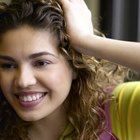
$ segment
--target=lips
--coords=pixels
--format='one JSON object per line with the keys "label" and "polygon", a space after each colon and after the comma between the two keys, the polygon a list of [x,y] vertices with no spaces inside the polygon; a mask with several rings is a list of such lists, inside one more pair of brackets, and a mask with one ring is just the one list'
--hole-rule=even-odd
{"label": "lips", "polygon": [[34,107],[40,103],[44,98],[47,93],[45,92],[25,92],[23,93],[23,92],[17,95],[16,96],[20,105],[23,107],[29,108]]}

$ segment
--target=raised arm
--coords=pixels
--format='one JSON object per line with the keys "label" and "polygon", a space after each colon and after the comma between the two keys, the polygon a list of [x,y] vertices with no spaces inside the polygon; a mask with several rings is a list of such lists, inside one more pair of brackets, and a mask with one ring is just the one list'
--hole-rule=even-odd
{"label": "raised arm", "polygon": [[58,0],[62,6],[64,12],[65,20],[66,18],[67,30],[68,35],[69,33],[71,43],[74,48],[80,52],[81,52],[85,54],[96,56],[95,57],[104,59],[120,64],[136,70],[139,71],[140,69],[140,42],[135,42],[123,41],[112,39],[105,38],[97,36],[93,34],[93,28],[91,18],[91,13],[90,11],[83,0]]}

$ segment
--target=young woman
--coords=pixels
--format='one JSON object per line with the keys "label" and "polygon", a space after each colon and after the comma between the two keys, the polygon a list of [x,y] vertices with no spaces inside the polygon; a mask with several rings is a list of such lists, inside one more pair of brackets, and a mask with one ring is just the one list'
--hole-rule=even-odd
{"label": "young woman", "polygon": [[[65,23],[61,8],[55,1],[23,0],[18,1],[14,0],[8,5],[0,3],[0,91],[1,98],[0,101],[0,139],[3,140],[78,140],[94,140],[99,139],[103,132],[109,133],[105,121],[106,117],[104,109],[104,105],[109,98],[105,92],[104,88],[110,84],[115,85],[123,78],[124,71],[118,66],[101,60],[99,61],[92,57],[87,56],[77,52],[71,48],[67,34],[66,35]],[[115,137],[108,134],[106,139],[108,140]]]}
{"label": "young woman", "polygon": [[121,41],[117,40],[100,37],[93,34],[93,29],[91,19],[91,13],[87,7],[84,1],[85,0],[58,0],[61,4],[63,8],[65,17],[66,18],[67,28],[67,33],[69,34],[71,42],[73,47],[80,52],[93,56],[111,61],[125,66],[129,67],[138,71],[140,70],[140,65],[139,61],[140,57],[139,53],[140,51],[140,43],[138,42]]}

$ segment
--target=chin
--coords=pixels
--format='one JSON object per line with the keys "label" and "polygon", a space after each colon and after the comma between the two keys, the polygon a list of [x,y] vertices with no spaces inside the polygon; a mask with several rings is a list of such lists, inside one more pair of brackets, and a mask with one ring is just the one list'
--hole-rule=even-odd
{"label": "chin", "polygon": [[23,114],[25,115],[19,114],[17,115],[24,121],[28,122],[32,122],[37,121],[42,119],[42,118],[36,115],[27,115]]}

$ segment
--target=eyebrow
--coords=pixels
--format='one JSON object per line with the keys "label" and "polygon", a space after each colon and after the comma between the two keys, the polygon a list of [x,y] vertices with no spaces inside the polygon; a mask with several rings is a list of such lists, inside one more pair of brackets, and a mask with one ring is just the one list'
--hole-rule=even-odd
{"label": "eyebrow", "polygon": [[51,53],[47,52],[38,52],[40,53],[35,53],[30,55],[29,58],[31,59],[43,56],[44,55],[50,55],[56,58],[59,58],[57,56]]}
{"label": "eyebrow", "polygon": [[0,55],[0,59],[10,61],[15,62],[15,61],[12,57],[8,56]]}
{"label": "eyebrow", "polygon": [[[35,53],[30,55],[29,58],[30,59],[32,59],[43,56],[44,55],[50,55],[56,58],[59,58],[57,56],[51,53],[47,52],[38,52],[40,53]],[[0,54],[0,59],[10,61],[15,62],[15,59],[9,56],[1,55]]]}

